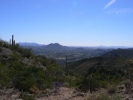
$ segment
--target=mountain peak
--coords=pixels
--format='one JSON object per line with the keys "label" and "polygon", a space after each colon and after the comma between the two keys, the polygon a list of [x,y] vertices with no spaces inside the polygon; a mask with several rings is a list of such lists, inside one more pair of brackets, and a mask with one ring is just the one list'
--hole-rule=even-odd
{"label": "mountain peak", "polygon": [[56,45],[63,46],[58,43],[51,43],[48,45]]}
{"label": "mountain peak", "polygon": [[51,43],[45,46],[46,49],[56,50],[59,50],[66,49],[66,47],[61,45],[58,43]]}

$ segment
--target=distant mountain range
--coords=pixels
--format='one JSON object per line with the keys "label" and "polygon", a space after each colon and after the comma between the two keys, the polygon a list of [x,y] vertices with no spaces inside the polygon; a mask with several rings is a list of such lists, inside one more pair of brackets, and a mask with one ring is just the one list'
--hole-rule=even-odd
{"label": "distant mountain range", "polygon": [[20,46],[28,47],[29,45],[29,47],[34,46],[46,46],[44,45],[33,42],[29,43],[31,42],[19,42]]}
{"label": "distant mountain range", "polygon": [[112,49],[125,48],[130,48],[132,47],[118,46],[92,46],[88,47],[90,46],[86,47],[78,46],[77,47],[71,46],[65,46],[61,45],[58,43],[51,43],[47,45],[35,43],[36,42],[30,42],[32,43],[28,42],[19,42],[20,46],[27,47],[37,47],[40,46],[40,47],[44,46],[42,47],[48,50],[64,50],[73,49],[71,48],[76,49],[79,51],[82,51],[88,49],[107,49],[111,48]]}
{"label": "distant mountain range", "polygon": [[63,46],[58,43],[51,43],[47,45],[44,45],[36,43],[32,43],[24,42],[25,43],[20,42],[20,44],[19,42],[20,46],[27,47],[34,47],[32,48],[40,46],[41,47],[46,50],[65,50],[69,49],[69,47]]}

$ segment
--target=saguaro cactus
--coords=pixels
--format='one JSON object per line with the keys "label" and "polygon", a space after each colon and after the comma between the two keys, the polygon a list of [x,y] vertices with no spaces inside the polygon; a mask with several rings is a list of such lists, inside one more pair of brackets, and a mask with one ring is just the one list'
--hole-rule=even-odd
{"label": "saguaro cactus", "polygon": [[11,46],[11,38],[9,42],[10,44]]}
{"label": "saguaro cactus", "polygon": [[14,46],[14,35],[12,35],[12,46]]}
{"label": "saguaro cactus", "polygon": [[13,45],[15,46],[15,39]]}

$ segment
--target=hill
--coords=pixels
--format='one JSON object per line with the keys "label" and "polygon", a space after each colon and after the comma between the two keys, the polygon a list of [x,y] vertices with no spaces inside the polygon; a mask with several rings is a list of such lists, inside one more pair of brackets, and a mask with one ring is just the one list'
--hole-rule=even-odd
{"label": "hill", "polygon": [[104,70],[108,71],[106,70],[111,70],[115,73],[117,73],[118,70],[124,70],[124,67],[125,69],[127,65],[130,66],[129,62],[128,61],[133,59],[133,49],[116,49],[118,50],[113,50],[102,55],[102,56],[90,58],[83,59],[75,62],[69,62],[68,64],[68,68],[75,71],[79,73],[83,73],[89,71],[93,70],[92,69],[96,71],[96,70],[100,70],[99,71],[101,70],[104,71]]}
{"label": "hill", "polygon": [[107,57],[105,58],[112,57],[120,57],[129,58],[133,58],[133,49],[129,48],[131,49],[119,49],[113,50],[109,52],[102,55],[102,57]]}
{"label": "hill", "polygon": [[66,50],[70,47],[63,46],[57,43],[53,43],[46,45],[44,48],[44,49],[49,50]]}

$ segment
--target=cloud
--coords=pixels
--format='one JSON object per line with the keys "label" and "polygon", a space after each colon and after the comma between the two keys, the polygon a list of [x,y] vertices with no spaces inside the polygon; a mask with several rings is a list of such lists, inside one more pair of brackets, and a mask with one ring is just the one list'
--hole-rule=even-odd
{"label": "cloud", "polygon": [[115,3],[116,0],[112,0],[102,9],[105,9],[112,5],[114,3]]}

